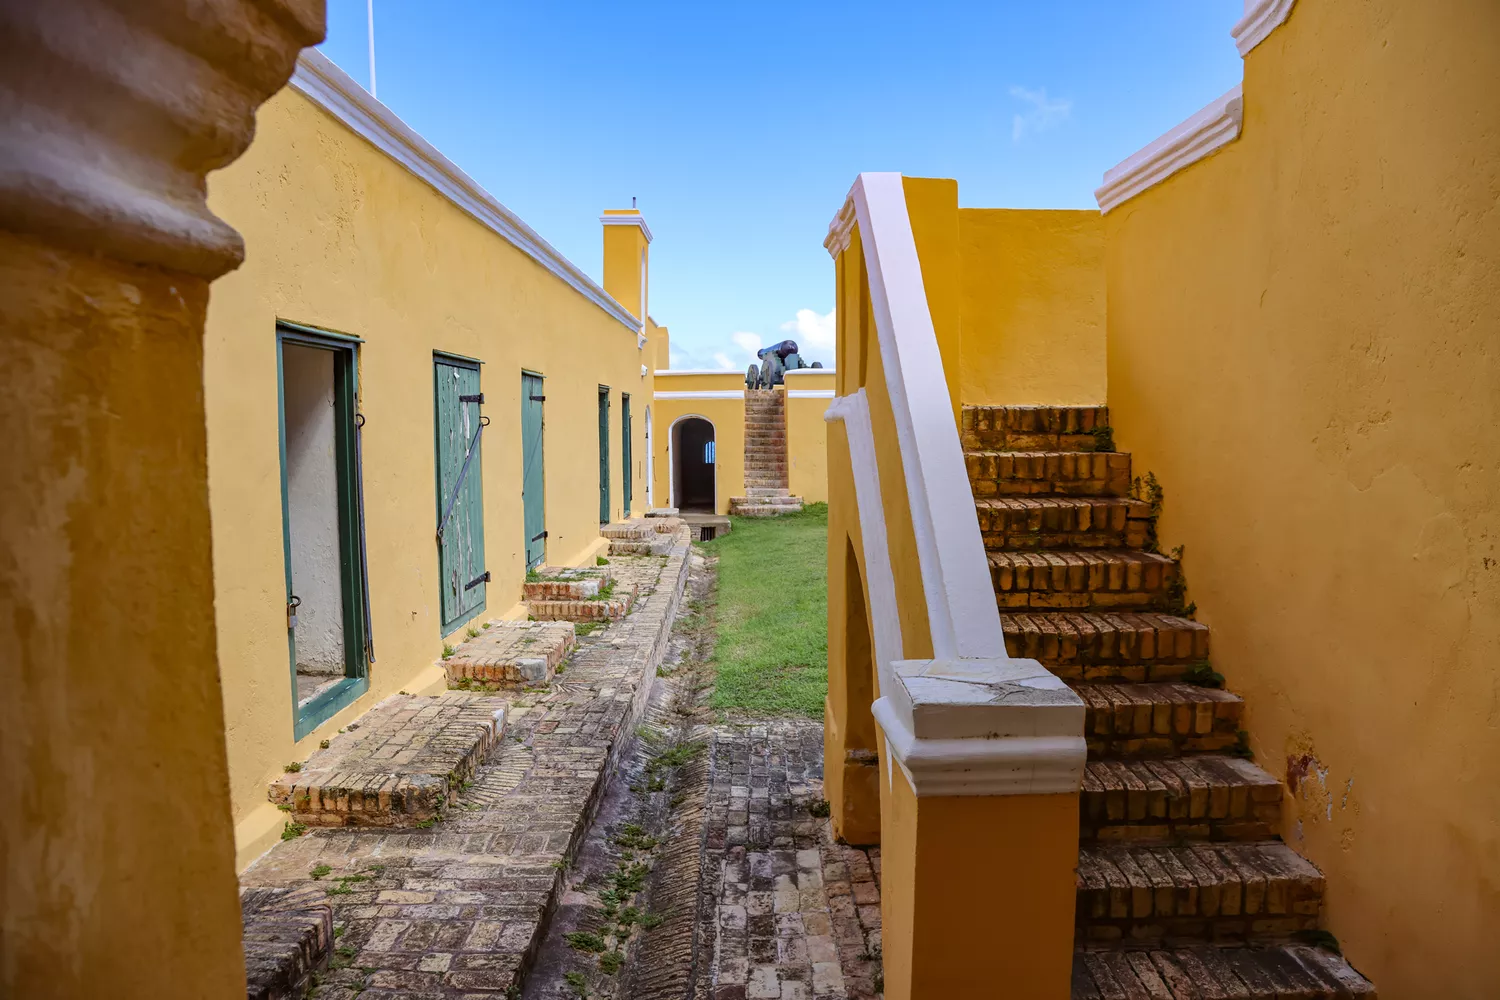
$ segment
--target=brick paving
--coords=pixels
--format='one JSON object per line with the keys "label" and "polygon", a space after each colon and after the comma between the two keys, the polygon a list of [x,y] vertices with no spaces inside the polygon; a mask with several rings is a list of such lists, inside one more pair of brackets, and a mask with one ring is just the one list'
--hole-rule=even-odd
{"label": "brick paving", "polygon": [[880,860],[878,847],[867,850],[835,843],[828,820],[814,815],[814,806],[822,801],[822,726],[810,720],[777,720],[715,727],[710,763],[704,870],[713,902],[704,919],[705,952],[712,958],[705,996],[713,1000],[868,1000],[879,995],[880,916],[879,897]]}
{"label": "brick paving", "polygon": [[314,994],[321,1000],[418,1000],[503,996],[517,987],[538,945],[567,864],[637,720],[668,639],[686,569],[687,531],[674,534],[669,558],[643,557],[658,585],[638,603],[634,613],[581,642],[563,677],[543,691],[510,696],[506,737],[490,753],[454,806],[428,827],[413,829],[318,829],[282,844],[251,866],[241,879],[247,893],[260,888],[297,888],[302,896],[320,888],[334,918],[335,950]]}

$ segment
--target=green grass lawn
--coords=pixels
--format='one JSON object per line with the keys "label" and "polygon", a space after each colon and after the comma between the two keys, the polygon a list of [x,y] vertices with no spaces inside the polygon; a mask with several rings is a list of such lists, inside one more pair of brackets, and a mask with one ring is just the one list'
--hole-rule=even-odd
{"label": "green grass lawn", "polygon": [[718,556],[716,684],[711,706],[760,714],[799,714],[821,719],[827,687],[827,576],[826,571],[827,503],[810,505],[800,513],[771,518],[735,518],[731,532],[701,546],[707,553]]}

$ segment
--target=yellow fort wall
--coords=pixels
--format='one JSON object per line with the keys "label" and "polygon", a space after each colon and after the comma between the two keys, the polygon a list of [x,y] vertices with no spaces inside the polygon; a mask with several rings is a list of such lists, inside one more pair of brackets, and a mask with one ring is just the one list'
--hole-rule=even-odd
{"label": "yellow fort wall", "polygon": [[827,502],[828,498],[828,456],[827,431],[824,415],[832,401],[836,375],[834,370],[826,369],[804,369],[788,373],[785,379],[787,438],[788,482],[790,494],[801,497],[807,503]]}
{"label": "yellow fort wall", "polygon": [[968,404],[1003,404],[1098,405],[1106,397],[1104,235],[1099,211],[979,209],[959,209],[960,291],[962,298],[961,401]]}
{"label": "yellow fort wall", "polygon": [[1492,929],[1500,925],[1500,753],[1496,690],[1500,645],[1500,280],[1500,100],[1500,7],[1488,0],[1414,4],[1385,0],[1298,2],[1287,21],[1245,59],[1243,134],[1236,142],[1108,213],[1109,401],[1118,442],[1165,486],[1164,543],[1186,545],[1185,570],[1201,619],[1213,627],[1214,665],[1246,699],[1256,761],[1279,776],[1292,767],[1304,775],[1288,800],[1285,838],[1327,873],[1327,925],[1384,997],[1490,996],[1495,988]]}
{"label": "yellow fort wall", "polygon": [[[266,802],[266,785],[288,761],[304,758],[323,739],[389,694],[442,688],[440,617],[435,489],[433,351],[479,358],[485,413],[492,421],[482,443],[485,551],[491,574],[485,616],[515,615],[524,573],[519,422],[521,370],[544,374],[547,563],[589,563],[605,544],[599,536],[597,392],[610,386],[611,516],[621,517],[621,392],[632,395],[634,508],[645,509],[645,415],[654,383],[633,331],[294,90],[286,89],[261,109],[256,142],[239,162],[211,178],[210,205],[243,233],[248,247],[246,265],[215,285],[208,315],[204,367],[216,598],[233,808],[241,867],[274,841],[284,818]],[[278,436],[276,322],[281,319],[362,337],[359,358],[371,615],[378,659],[370,668],[370,691],[295,743],[286,633]]]}

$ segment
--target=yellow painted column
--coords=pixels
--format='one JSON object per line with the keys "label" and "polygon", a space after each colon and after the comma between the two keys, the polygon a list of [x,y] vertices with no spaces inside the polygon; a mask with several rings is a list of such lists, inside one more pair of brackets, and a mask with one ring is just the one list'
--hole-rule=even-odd
{"label": "yellow painted column", "polygon": [[322,0],[104,5],[76,0],[0,3],[0,89],[8,95],[0,140],[7,166],[0,179],[0,455],[7,482],[0,494],[0,754],[8,795],[0,817],[0,996],[156,998],[179,987],[196,997],[241,998],[245,990],[221,692],[217,664],[206,461],[202,337],[210,281],[240,263],[240,236],[205,207],[205,174],[240,156],[253,134],[255,108],[289,79],[298,51],[324,37]]}

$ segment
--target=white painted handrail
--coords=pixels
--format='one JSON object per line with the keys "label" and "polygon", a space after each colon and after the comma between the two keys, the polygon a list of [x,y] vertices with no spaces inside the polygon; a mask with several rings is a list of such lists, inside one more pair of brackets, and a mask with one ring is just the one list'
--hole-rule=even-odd
{"label": "white painted handrail", "polygon": [[859,226],[879,351],[896,428],[934,654],[931,660],[904,660],[894,569],[890,561],[876,445],[866,388],[833,400],[825,419],[845,424],[863,547],[880,695],[870,709],[886,738],[887,757],[902,769],[917,795],[990,795],[1070,793],[1078,790],[1085,758],[1082,700],[1035,660],[1008,657],[933,321],[929,312],[901,174],[868,173],[859,175],[824,244],[835,258],[849,245],[852,227]]}
{"label": "white painted handrail", "polygon": [[906,478],[935,655],[942,659],[973,657],[1004,659],[1007,654],[937,339],[927,302],[900,173],[862,173],[849,192],[867,262],[872,307]]}

